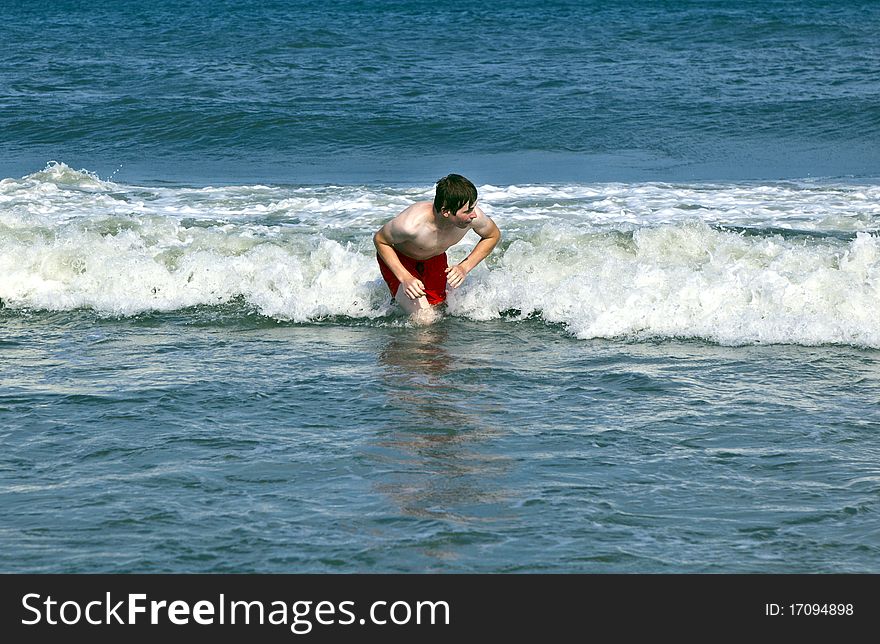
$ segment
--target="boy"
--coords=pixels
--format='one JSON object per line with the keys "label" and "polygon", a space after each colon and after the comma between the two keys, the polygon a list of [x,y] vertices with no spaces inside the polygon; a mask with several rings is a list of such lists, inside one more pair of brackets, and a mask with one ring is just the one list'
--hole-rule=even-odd
{"label": "boy", "polygon": [[[445,302],[447,283],[456,289],[460,286],[469,272],[494,249],[501,237],[498,227],[481,209],[476,207],[477,191],[473,183],[461,175],[451,174],[437,181],[434,201],[414,203],[384,225],[374,236],[380,270],[394,297],[408,314]],[[446,250],[460,241],[472,228],[481,238],[467,258],[456,266],[448,267]]]}

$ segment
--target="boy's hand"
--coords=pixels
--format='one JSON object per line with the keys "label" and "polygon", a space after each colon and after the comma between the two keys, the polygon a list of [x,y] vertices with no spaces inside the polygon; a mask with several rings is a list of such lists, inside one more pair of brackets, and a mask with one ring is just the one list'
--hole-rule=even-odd
{"label": "boy's hand", "polygon": [[405,292],[410,299],[415,300],[425,295],[424,285],[418,278],[413,278],[402,281]]}
{"label": "boy's hand", "polygon": [[459,265],[445,268],[447,283],[454,288],[458,288],[463,282],[468,272]]}

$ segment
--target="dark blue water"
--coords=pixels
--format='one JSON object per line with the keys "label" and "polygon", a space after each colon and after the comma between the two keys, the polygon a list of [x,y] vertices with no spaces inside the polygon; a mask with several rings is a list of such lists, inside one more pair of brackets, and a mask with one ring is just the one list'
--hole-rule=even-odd
{"label": "dark blue water", "polygon": [[[0,2],[0,493],[0,572],[880,572],[880,145],[880,4],[873,2],[316,2],[171,1],[92,3],[63,0],[51,3]],[[376,268],[371,233],[413,200],[430,198],[433,180],[451,171],[465,172],[480,188],[481,204],[505,233],[502,243],[455,294],[435,325],[417,328],[395,308]],[[468,238],[449,253],[461,260],[474,242]]]}
{"label": "dark blue water", "polygon": [[880,129],[880,6],[875,2],[788,1],[754,2],[479,2],[277,2],[179,1],[88,3],[61,0],[50,7],[8,1],[0,34],[0,133],[3,176],[21,176],[54,159],[107,176],[119,168],[119,179],[303,181],[419,181],[446,173],[451,165],[491,182],[566,180],[763,179],[817,176],[876,175]]}

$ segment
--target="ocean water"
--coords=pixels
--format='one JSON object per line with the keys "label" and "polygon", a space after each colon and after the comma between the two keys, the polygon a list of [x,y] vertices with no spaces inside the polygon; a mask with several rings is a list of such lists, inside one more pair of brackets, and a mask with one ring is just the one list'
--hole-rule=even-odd
{"label": "ocean water", "polygon": [[[880,4],[869,2],[517,2],[157,2],[5,4],[0,37],[0,292],[0,572],[880,572],[880,50]],[[432,199],[434,180],[454,170],[475,180],[482,206],[503,231],[502,243],[450,296],[436,324],[415,326],[393,303],[377,268],[371,233],[413,201]],[[453,262],[465,258],[477,238],[472,233],[448,252]]]}
{"label": "ocean water", "polygon": [[21,177],[56,160],[109,177],[205,183],[427,183],[456,169],[480,182],[505,183],[795,178],[836,176],[877,177],[880,110],[878,96],[880,7],[873,0],[838,2],[823,0],[566,1],[490,0],[467,2],[424,0],[265,0],[257,5],[229,0],[164,0],[104,3],[58,0],[50,5],[4,0],[0,47],[5,65],[0,70],[0,177]]}

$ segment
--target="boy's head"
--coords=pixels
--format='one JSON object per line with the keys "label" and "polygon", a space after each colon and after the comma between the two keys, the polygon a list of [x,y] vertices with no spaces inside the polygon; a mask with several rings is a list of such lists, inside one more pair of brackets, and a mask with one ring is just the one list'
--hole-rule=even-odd
{"label": "boy's head", "polygon": [[435,212],[441,213],[445,210],[451,214],[455,214],[464,205],[472,206],[477,200],[477,190],[473,183],[463,176],[456,174],[450,174],[438,180],[433,205]]}

